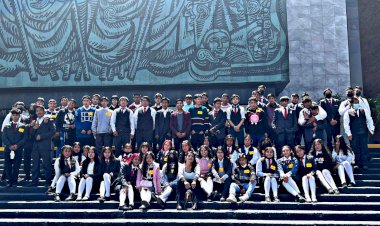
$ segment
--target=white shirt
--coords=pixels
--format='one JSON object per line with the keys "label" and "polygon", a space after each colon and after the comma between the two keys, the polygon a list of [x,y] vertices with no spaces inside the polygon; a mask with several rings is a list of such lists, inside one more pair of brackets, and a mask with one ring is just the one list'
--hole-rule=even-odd
{"label": "white shirt", "polygon": [[[301,110],[299,114],[298,124],[302,126],[307,122],[304,116],[304,112],[306,112],[308,116],[309,114],[310,116],[310,110],[305,108]],[[327,117],[327,113],[326,112],[322,107],[318,106],[319,110],[319,114],[314,117],[318,120],[317,121],[323,120]]]}
{"label": "white shirt", "polygon": [[117,109],[116,108],[113,112],[112,110],[112,114],[110,122],[112,131],[115,132],[116,130],[116,117],[118,109],[124,113],[125,111],[129,111],[129,119],[130,123],[131,135],[134,135],[135,131],[135,126],[134,115],[133,111],[126,107],[125,108],[123,111],[121,107]]}
{"label": "white shirt", "polygon": [[164,117],[165,119],[168,111],[168,109],[162,109],[162,110],[164,114]]}
{"label": "white shirt", "polygon": [[[155,121],[156,111],[154,109],[147,106],[147,107],[141,107],[134,112],[134,125],[136,129],[137,127],[138,117],[138,113],[139,109],[143,108],[141,109],[143,109],[143,111],[150,109],[151,113],[151,116],[153,120],[153,129],[155,129]],[[131,135],[134,135],[134,131],[133,134],[131,131]]]}
{"label": "white shirt", "polygon": [[[352,134],[352,132],[350,126],[350,118],[349,116],[350,112],[355,111],[355,114],[358,115],[359,110],[350,109],[345,112],[343,118],[343,124],[345,132],[348,135],[346,136],[351,136]],[[373,120],[368,110],[364,108],[363,110],[364,110],[366,118],[367,127],[369,131],[373,136],[375,129],[375,128]]]}
{"label": "white shirt", "polygon": [[94,174],[94,168],[95,162],[90,162],[88,165],[87,170],[87,174]]}
{"label": "white shirt", "polygon": [[[231,118],[231,113],[234,112],[234,108],[235,109],[232,105],[231,107],[227,109],[226,114],[228,120],[232,119]],[[243,107],[241,106],[239,106],[240,111],[241,119],[245,119],[245,111]]]}

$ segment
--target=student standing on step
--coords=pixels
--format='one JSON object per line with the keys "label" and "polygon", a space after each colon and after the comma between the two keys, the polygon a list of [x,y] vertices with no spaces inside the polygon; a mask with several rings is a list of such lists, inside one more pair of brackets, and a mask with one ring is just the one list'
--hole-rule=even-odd
{"label": "student standing on step", "polygon": [[5,150],[4,153],[4,167],[8,181],[7,187],[11,187],[18,184],[18,176],[22,158],[22,151],[28,137],[28,127],[24,124],[18,121],[22,112],[19,109],[15,108],[11,110],[11,122],[7,125],[5,127],[2,134],[2,139]]}
{"label": "student standing on step", "polygon": [[232,164],[230,159],[226,156],[224,148],[220,145],[217,149],[216,153],[216,157],[213,163],[212,173],[214,178],[213,180],[214,182],[214,190],[220,193],[221,191],[221,196],[220,201],[223,202],[225,201],[229,194],[229,190],[232,180],[231,178],[233,170],[233,164]]}
{"label": "student standing on step", "polygon": [[358,98],[354,97],[352,102],[350,102],[350,110],[346,111],[343,118],[345,133],[347,134],[348,138],[355,153],[356,162],[360,168],[364,170],[368,170],[368,164],[367,166],[368,158],[368,133],[374,134],[375,128],[372,117],[366,107],[361,105]]}
{"label": "student standing on step", "polygon": [[128,143],[131,143],[131,137],[133,137],[135,130],[134,118],[133,111],[128,108],[128,97],[122,96],[119,101],[120,103],[120,107],[113,111],[111,119],[111,126],[113,134],[113,144],[115,147],[115,153],[117,157],[121,155],[123,146]]}
{"label": "student standing on step", "polygon": [[140,147],[143,142],[148,142],[149,145],[152,146],[153,137],[155,126],[156,111],[153,108],[149,107],[150,100],[148,96],[144,96],[142,99],[141,103],[141,107],[136,110],[134,114],[136,131],[135,135],[137,147]]}
{"label": "student standing on step", "polygon": [[57,115],[56,126],[57,131],[60,135],[60,145],[57,147],[59,151],[63,145],[73,145],[76,140],[76,131],[74,122],[75,120],[75,100],[71,99],[68,102],[67,107],[60,110]]}
{"label": "student standing on step", "polygon": [[295,181],[297,177],[297,173],[299,164],[298,161],[293,155],[291,148],[288,146],[284,146],[282,149],[282,158],[281,158],[277,160],[278,170],[283,185],[287,191],[295,197],[297,202],[304,203],[306,199],[302,196],[300,191]]}
{"label": "student standing on step", "polygon": [[226,114],[220,107],[221,107],[221,99],[219,98],[215,98],[213,104],[214,102],[214,108],[213,110],[209,112],[210,128],[209,133],[210,137],[211,145],[213,148],[217,148],[218,146],[222,146],[224,145],[224,141],[226,134],[225,124],[227,119]]}
{"label": "student standing on step", "polygon": [[[155,136],[156,144],[157,142],[159,148],[161,148],[165,140],[171,140],[172,138],[172,134],[170,128],[170,123],[171,115],[173,112],[173,110],[169,109],[169,104],[170,100],[168,98],[164,97],[163,96],[161,103],[161,109],[158,110],[156,114],[155,125]],[[159,150],[158,148],[157,151]]]}
{"label": "student standing on step", "polygon": [[27,125],[28,131],[28,137],[26,142],[24,146],[24,153],[23,160],[24,170],[25,176],[24,181],[30,181],[31,179],[31,175],[30,177],[31,171],[31,157],[33,149],[34,139],[34,137],[32,137],[32,126],[30,126],[32,122],[36,120],[37,116],[36,115],[36,111],[35,109],[37,105],[35,103],[31,103],[29,109],[29,113],[30,113],[29,117],[25,120],[25,124]]}
{"label": "student standing on step", "polygon": [[[83,162],[80,174],[81,179],[78,188],[78,192],[76,201],[85,201],[89,200],[93,186],[94,184],[98,184],[98,180],[100,179],[101,174],[100,163],[95,147],[91,147],[89,150],[86,160]],[[84,190],[85,192],[84,198],[83,196],[82,198]]]}
{"label": "student standing on step", "polygon": [[250,99],[249,97],[249,105],[247,109],[247,111],[245,115],[246,121],[245,119],[244,125],[246,134],[250,134],[253,144],[254,147],[258,147],[259,142],[263,139],[266,133],[269,135],[268,132],[269,127],[268,124],[267,115],[265,111],[261,108],[258,107],[258,104],[257,99],[251,97]]}
{"label": "student standing on step", "polygon": [[61,201],[60,196],[60,195],[65,184],[67,182],[69,187],[70,193],[70,195],[64,200],[67,201],[72,201],[75,199],[76,185],[76,178],[79,174],[80,172],[80,168],[78,163],[72,156],[72,147],[68,145],[66,145],[62,147],[62,149],[61,156],[55,160],[54,166],[55,174],[59,176],[58,177],[56,192],[54,200],[57,202]]}
{"label": "student standing on step", "polygon": [[38,178],[40,169],[39,164],[40,164],[40,160],[42,157],[46,184],[46,186],[49,186],[51,182],[51,160],[52,142],[52,138],[56,132],[55,125],[49,116],[45,116],[45,110],[43,106],[37,106],[36,111],[37,119],[31,123],[32,128],[32,136],[34,140],[32,155],[33,162],[32,173],[32,182],[29,186],[37,186]]}
{"label": "student standing on step", "polygon": [[98,153],[101,153],[102,149],[107,146],[111,147],[112,138],[111,117],[113,113],[113,111],[107,107],[109,102],[108,98],[104,96],[104,97],[101,98],[101,108],[96,110],[94,116],[91,128],[93,134],[96,138],[96,146]]}
{"label": "student standing on step", "polygon": [[98,94],[94,94],[93,96],[92,94],[91,107],[95,109],[99,109],[100,108],[100,104],[99,106],[101,96]]}
{"label": "student standing on step", "polygon": [[[299,101],[299,95],[295,93],[294,92],[291,96],[291,103],[287,106],[292,109],[296,115],[296,119],[298,123],[299,115],[301,114],[299,114],[303,108],[302,104],[298,103]],[[297,129],[295,133],[294,145],[300,145],[301,143],[302,138],[303,134],[303,127],[301,126],[297,123]]]}
{"label": "student standing on step", "polygon": [[332,177],[331,170],[332,172],[332,156],[329,149],[326,147],[321,139],[317,139],[313,141],[313,144],[311,149],[309,155],[313,156],[315,161],[316,167],[316,174],[318,178],[327,190],[329,194],[339,194],[338,188],[337,187]]}
{"label": "student standing on step", "polygon": [[[305,151],[303,146],[297,145],[295,148],[298,161],[299,161],[299,167],[297,173],[299,177],[299,180],[302,184],[306,200],[306,202],[311,203],[311,202],[315,203],[317,202],[316,195],[316,181],[314,176],[315,174],[316,167],[314,159],[311,155],[305,155]],[[311,196],[310,198],[310,194],[309,189],[311,192]]]}
{"label": "student standing on step", "polygon": [[183,110],[183,100],[181,99],[177,99],[176,104],[176,106],[177,110],[171,114],[170,123],[170,127],[172,134],[172,135],[174,142],[174,147],[176,150],[180,150],[182,142],[189,139],[190,135],[191,127],[191,121],[190,114],[187,112]]}
{"label": "student standing on step", "polygon": [[232,106],[232,107],[227,110],[226,113],[227,120],[230,126],[229,130],[229,134],[237,140],[238,145],[241,149],[243,147],[244,133],[244,127],[245,115],[245,111],[243,107],[239,105],[240,98],[237,94],[233,94],[231,98]]}
{"label": "student standing on step", "polygon": [[103,151],[100,159],[100,163],[101,179],[102,179],[99,190],[100,196],[97,200],[101,203],[104,203],[105,200],[109,201],[111,193],[111,186],[114,180],[117,178],[120,171],[120,163],[114,156],[110,147],[105,147]]}
{"label": "student standing on step", "polygon": [[77,140],[83,145],[88,145],[92,146],[94,143],[94,137],[91,128],[95,112],[95,108],[90,107],[91,100],[90,102],[90,96],[86,95],[82,97],[82,100],[83,106],[78,108],[75,112],[75,120],[74,120],[76,131]]}
{"label": "student standing on step", "polygon": [[111,106],[110,104],[109,109],[113,111],[117,109],[118,107],[119,109],[119,99],[118,95],[112,95],[111,100]]}
{"label": "student standing on step", "polygon": [[145,209],[149,207],[152,196],[152,193],[159,195],[161,194],[161,176],[159,166],[156,162],[154,162],[155,157],[153,152],[149,151],[144,157],[141,165],[141,169],[138,173],[136,183],[136,188],[140,190],[141,204],[140,209]]}
{"label": "student standing on step", "polygon": [[252,195],[257,183],[256,178],[256,172],[254,168],[254,167],[249,164],[248,163],[246,156],[244,153],[240,153],[238,158],[238,162],[237,166],[234,171],[234,173],[232,177],[233,181],[230,186],[229,192],[229,196],[227,199],[228,202],[236,203],[237,201],[236,197],[236,193],[240,193],[241,195],[239,198],[240,201],[243,202],[247,201],[251,196]]}
{"label": "student standing on step", "polygon": [[333,158],[333,162],[337,163],[335,169],[337,170],[343,189],[347,188],[346,175],[346,173],[350,180],[349,186],[354,186],[356,185],[353,172],[353,168],[352,165],[354,156],[352,151],[351,149],[346,143],[342,135],[338,135],[335,140],[336,140],[334,150],[332,156]]}
{"label": "student standing on step", "polygon": [[264,151],[264,157],[260,159],[259,160],[256,165],[256,175],[264,180],[263,183],[265,194],[265,201],[267,202],[271,202],[270,193],[271,189],[273,194],[274,202],[280,202],[280,201],[278,197],[278,185],[277,181],[279,177],[278,168],[276,160],[274,156],[275,156],[275,150],[271,147],[267,147]]}
{"label": "student standing on step", "polygon": [[190,115],[191,119],[191,137],[190,139],[192,147],[197,150],[203,143],[205,135],[206,134],[208,134],[209,128],[210,126],[209,121],[209,117],[208,112],[206,107],[202,106],[202,98],[201,94],[198,94],[194,95],[194,106],[190,107],[189,110]]}

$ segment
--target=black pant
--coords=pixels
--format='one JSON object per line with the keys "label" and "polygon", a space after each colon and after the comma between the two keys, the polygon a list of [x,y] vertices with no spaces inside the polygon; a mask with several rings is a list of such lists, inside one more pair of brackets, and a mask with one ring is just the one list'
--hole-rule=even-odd
{"label": "black pant", "polygon": [[144,130],[142,131],[137,130],[136,133],[136,137],[137,149],[139,150],[140,147],[143,142],[148,142],[149,145],[152,146],[153,136],[153,130],[149,131]]}
{"label": "black pant", "polygon": [[32,170],[32,181],[34,182],[38,182],[38,178],[40,169],[40,161],[41,157],[43,161],[43,164],[45,179],[49,183],[51,179],[52,168],[51,163],[52,158],[51,157],[51,150],[49,149],[34,148],[32,152],[32,161],[33,165]]}
{"label": "black pant", "polygon": [[210,146],[216,148],[219,146],[224,146],[224,137],[222,138],[218,138],[217,136],[211,135],[210,137],[209,135],[210,142]]}
{"label": "black pant", "polygon": [[338,121],[338,124],[334,126],[330,125],[330,123],[327,124],[325,131],[326,131],[327,139],[327,147],[331,150],[333,150],[333,140],[335,143],[336,136],[340,134],[340,124]]}
{"label": "black pant", "polygon": [[298,130],[295,132],[294,145],[300,145],[301,143],[302,138],[303,134],[303,129],[302,127],[298,127]]}
{"label": "black pant", "polygon": [[[285,132],[277,135],[277,149],[281,150],[284,145],[288,145],[293,148],[294,146],[294,133],[291,133]],[[280,156],[282,155],[277,155]]]}
{"label": "black pant", "polygon": [[9,183],[17,183],[18,181],[19,170],[20,168],[22,156],[22,149],[18,149],[14,151],[15,155],[14,159],[12,160],[10,157],[11,150],[8,148],[7,147],[4,153],[5,154],[4,159],[4,165],[6,173],[6,177],[7,177]]}
{"label": "black pant", "polygon": [[352,138],[351,145],[355,154],[355,161],[357,165],[361,168],[367,165],[368,157],[367,155],[368,151],[368,134],[366,133],[364,134],[360,134],[354,135],[353,133]]}
{"label": "black pant", "polygon": [[33,141],[29,140],[28,140],[25,145],[24,148],[24,157],[23,161],[24,167],[25,179],[30,179],[31,169],[31,160],[33,148]]}
{"label": "black pant", "polygon": [[214,182],[214,190],[215,190],[222,193],[222,197],[225,198],[227,198],[229,195],[229,189],[232,181],[230,177],[229,177],[223,182],[225,183],[218,183]]}
{"label": "black pant", "polygon": [[183,137],[185,138],[174,138],[174,146],[175,150],[179,151],[181,149],[181,145],[184,140],[188,140],[190,138],[186,137]]}
{"label": "black pant", "polygon": [[[177,184],[178,200],[177,201],[179,202],[183,202],[185,198],[185,192],[186,194],[187,190],[191,190],[193,193],[193,197],[199,200],[199,196],[200,196],[201,189],[199,181],[196,181],[196,185],[195,189],[192,188],[186,189],[183,181],[179,180]],[[191,185],[192,181],[193,180],[187,180]]]}
{"label": "black pant", "polygon": [[102,153],[103,147],[111,147],[111,134],[107,133],[103,133],[99,134],[96,134],[96,139],[95,144],[96,142],[96,147],[98,154]]}
{"label": "black pant", "polygon": [[202,144],[203,146],[204,138],[204,134],[201,134],[197,133],[191,136],[191,142],[190,140],[192,147],[195,149],[193,150],[198,150],[198,149]]}
{"label": "black pant", "polygon": [[92,135],[88,137],[78,137],[77,139],[79,143],[80,141],[80,143],[82,147],[86,145],[93,146],[94,144],[94,139]]}
{"label": "black pant", "polygon": [[131,143],[130,135],[131,135],[130,131],[126,131],[124,132],[122,131],[118,131],[118,136],[114,136],[113,139],[113,144],[115,147],[115,153],[117,157],[123,153],[123,146],[128,143]]}

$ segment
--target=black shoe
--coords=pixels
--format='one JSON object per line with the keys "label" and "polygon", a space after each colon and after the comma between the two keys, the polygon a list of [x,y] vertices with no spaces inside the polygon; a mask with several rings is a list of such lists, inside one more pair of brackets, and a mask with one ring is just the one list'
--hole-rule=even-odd
{"label": "black shoe", "polygon": [[105,198],[104,197],[100,197],[97,199],[99,202],[100,203],[104,203],[105,202]]}
{"label": "black shoe", "polygon": [[133,207],[131,206],[124,205],[122,208],[123,211],[133,210]]}
{"label": "black shoe", "polygon": [[199,208],[197,206],[198,202],[196,197],[194,195],[192,202],[192,208],[193,210],[197,210]]}
{"label": "black shoe", "polygon": [[75,199],[75,195],[76,194],[72,193],[64,200],[67,201],[74,201]]}
{"label": "black shoe", "polygon": [[60,196],[59,194],[55,194],[54,201],[56,202],[60,202],[61,201]]}
{"label": "black shoe", "polygon": [[165,203],[160,197],[156,197],[156,200],[159,205],[163,208],[164,208],[165,204]]}
{"label": "black shoe", "polygon": [[48,191],[47,189],[46,194],[50,194],[54,193],[54,191],[55,189],[50,186],[49,185]]}
{"label": "black shoe", "polygon": [[305,201],[306,201],[304,197],[300,195],[298,195],[296,199],[299,203],[305,203]]}
{"label": "black shoe", "polygon": [[342,189],[347,189],[347,183],[343,183],[342,185]]}
{"label": "black shoe", "polygon": [[145,201],[141,201],[141,205],[146,207],[147,208],[151,205],[149,203]]}
{"label": "black shoe", "polygon": [[124,205],[123,206],[119,206],[118,209],[119,210],[121,210],[126,211],[124,209],[128,206]]}
{"label": "black shoe", "polygon": [[179,210],[183,210],[183,205],[179,202],[177,202],[177,206],[176,209]]}
{"label": "black shoe", "polygon": [[356,185],[356,183],[350,182],[349,186],[351,187],[355,187]]}
{"label": "black shoe", "polygon": [[334,194],[334,191],[331,187],[328,191],[328,194]]}
{"label": "black shoe", "polygon": [[105,201],[110,201],[111,199],[111,197],[105,197]]}

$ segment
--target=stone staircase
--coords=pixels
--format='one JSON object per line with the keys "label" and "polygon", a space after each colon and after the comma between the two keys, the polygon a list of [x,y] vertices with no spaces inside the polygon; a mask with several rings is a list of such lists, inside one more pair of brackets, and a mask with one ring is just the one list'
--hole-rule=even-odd
{"label": "stone staircase", "polygon": [[[369,170],[363,173],[356,173],[355,178],[357,183],[357,187],[349,187],[347,191],[338,195],[321,194],[317,196],[319,202],[315,204],[301,204],[294,202],[294,198],[285,193],[280,194],[281,203],[264,203],[264,196],[258,187],[249,202],[235,204],[215,202],[204,202],[199,204],[199,210],[176,211],[176,201],[169,201],[165,209],[161,209],[156,203],[152,203],[149,209],[145,211],[137,210],[139,203],[136,203],[135,210],[124,212],[117,210],[118,205],[117,201],[110,201],[100,204],[96,201],[97,196],[93,195],[90,202],[63,202],[57,203],[53,202],[53,196],[45,194],[46,189],[41,181],[40,186],[31,188],[24,186],[26,182],[20,182],[17,187],[8,188],[0,187],[0,225],[50,225],[54,224],[65,225],[91,225],[108,224],[161,225],[166,224],[199,225],[209,224],[218,225],[248,224],[271,225],[380,225],[380,149],[369,149],[372,158],[369,165]],[[3,173],[3,152],[0,152],[0,173]],[[25,176],[21,165],[20,178]],[[338,187],[341,184],[337,181]]]}

